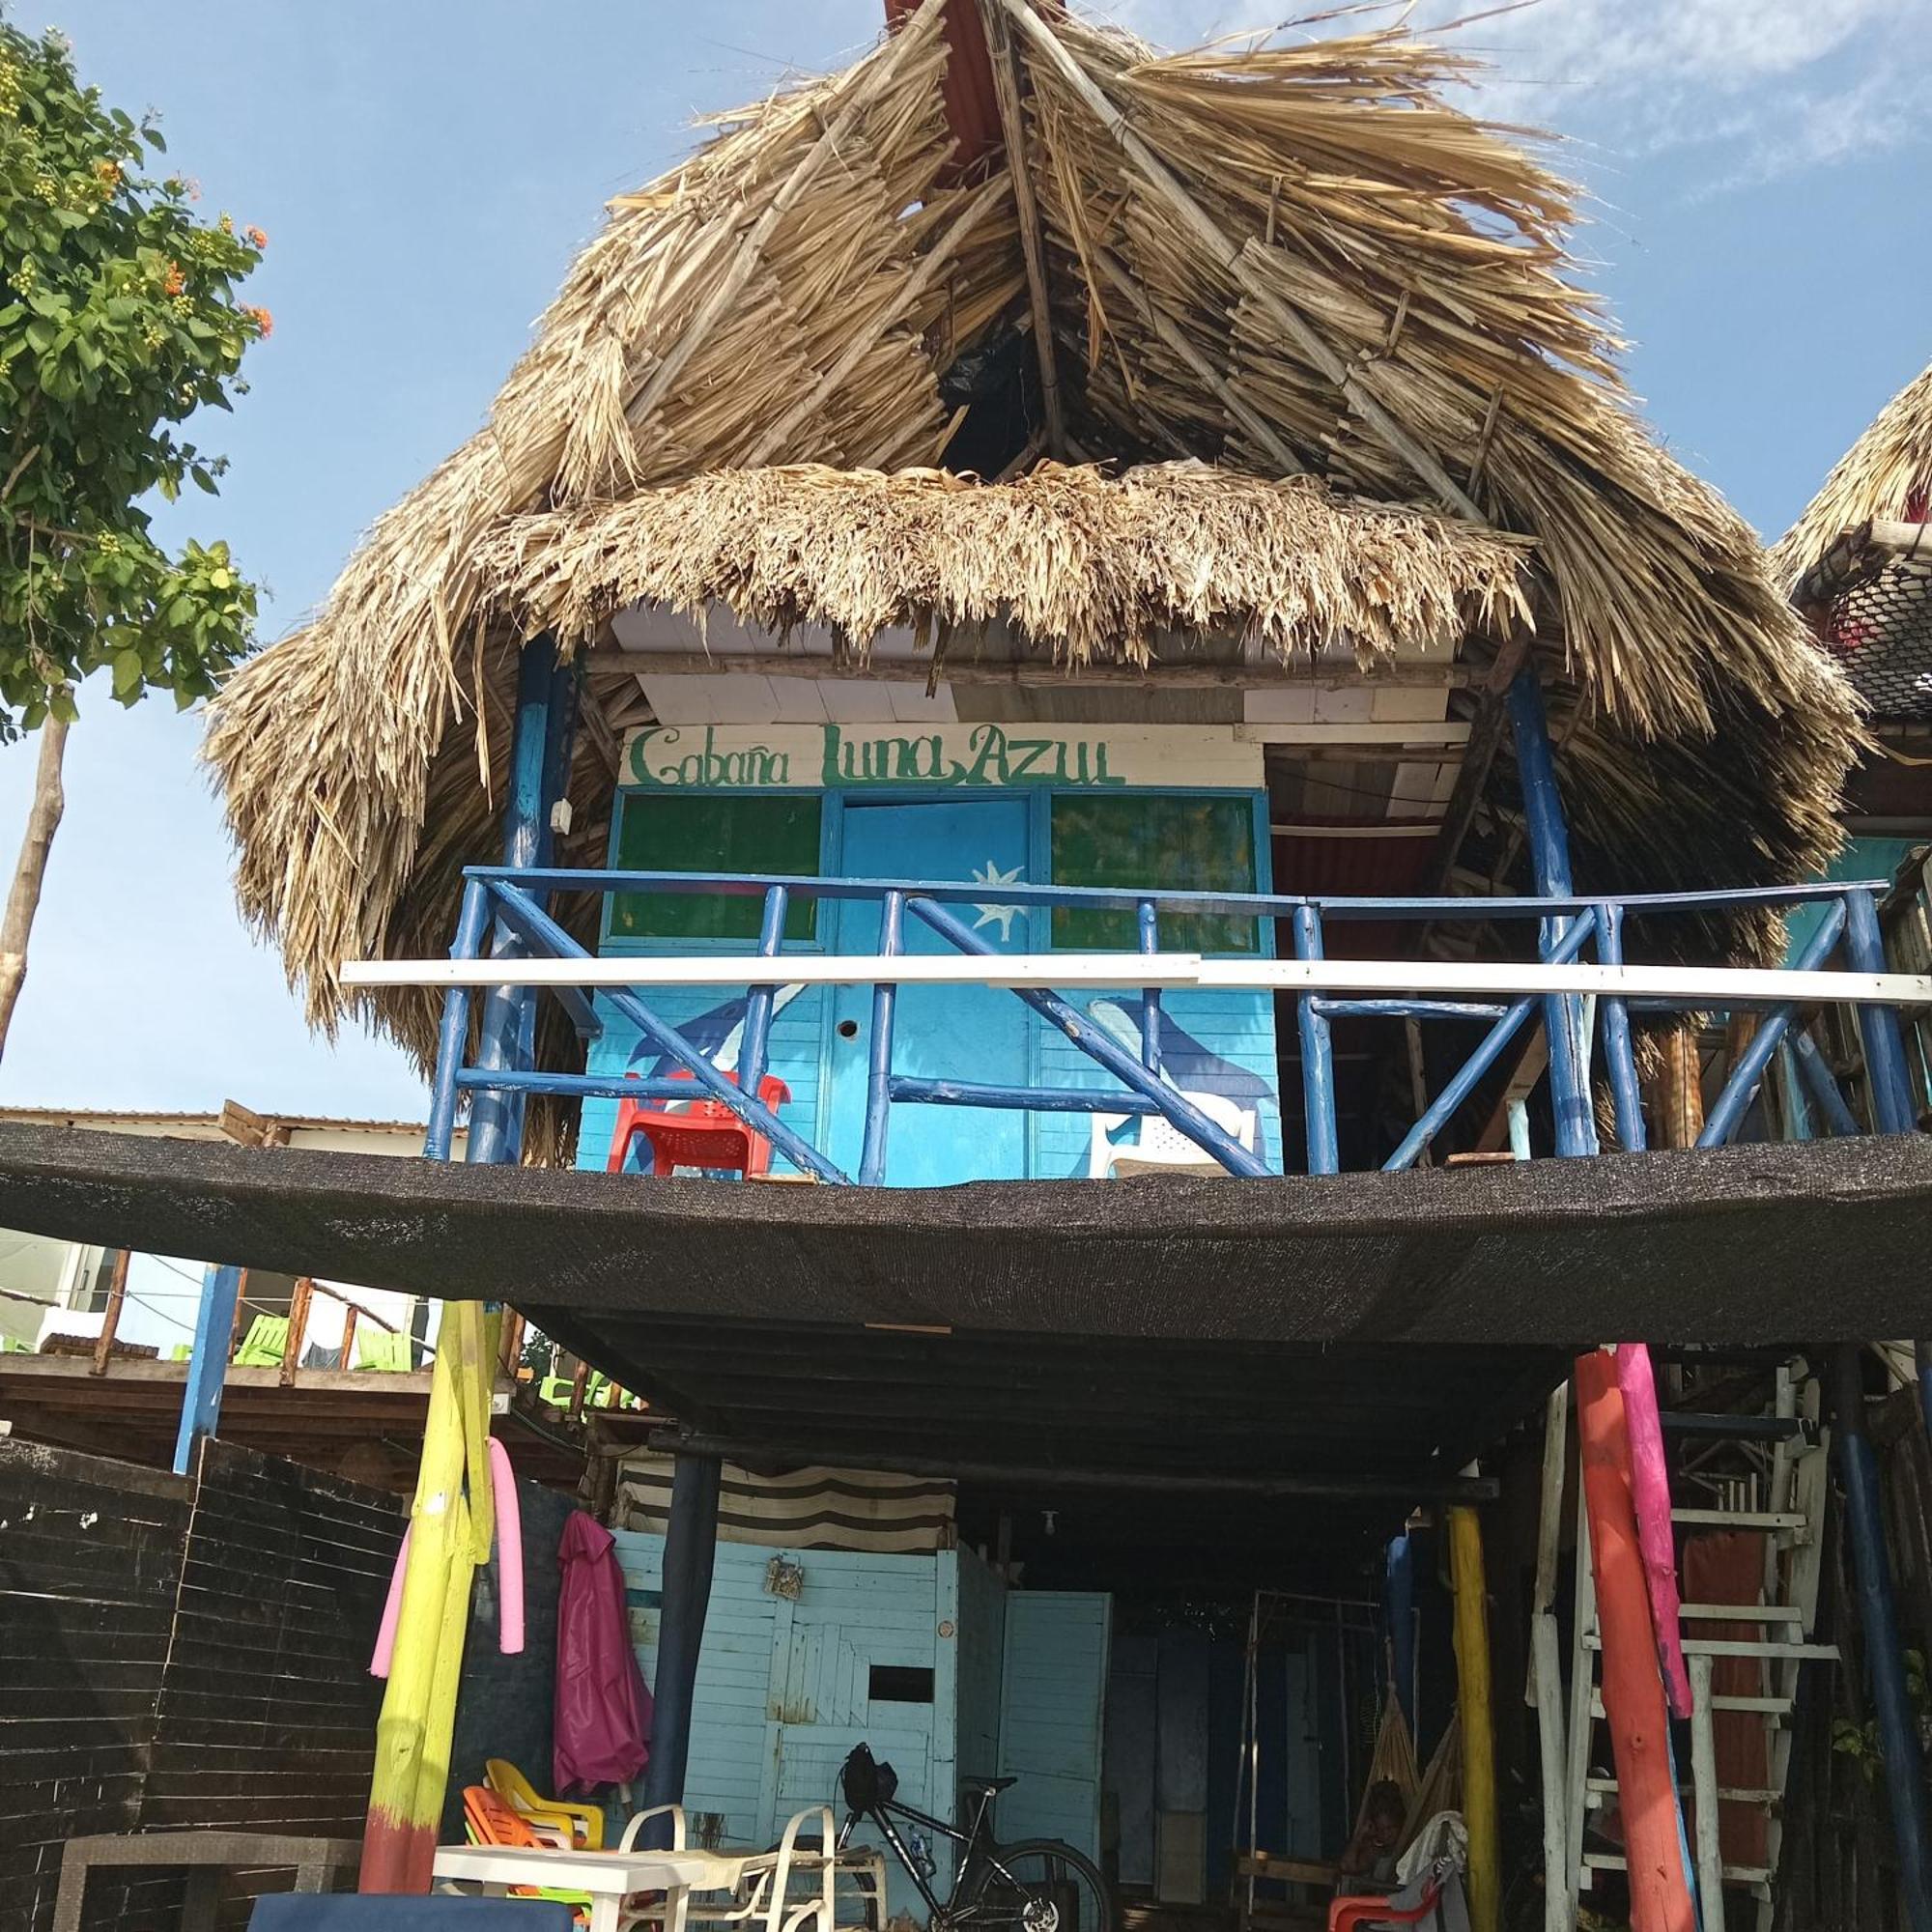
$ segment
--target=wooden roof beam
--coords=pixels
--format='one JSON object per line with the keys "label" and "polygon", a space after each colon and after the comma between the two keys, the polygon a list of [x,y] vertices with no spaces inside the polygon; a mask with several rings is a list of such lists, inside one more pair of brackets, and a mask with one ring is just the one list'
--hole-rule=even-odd
{"label": "wooden roof beam", "polygon": [[1040,380],[1046,451],[1062,460],[1068,454],[1064,406],[1059,384],[1042,227],[1028,162],[1024,111],[1020,98],[1017,56],[1009,26],[997,0],[978,0],[985,35],[995,100],[1004,140],[1008,172],[1012,184],[1032,309],[1032,330]]}
{"label": "wooden roof beam", "polygon": [[1438,459],[1406,431],[1314,327],[1256,275],[1243,244],[1236,243],[1180,184],[1026,0],[989,0],[998,5],[1110,134],[1149,186],[1243,293],[1259,306],[1318,371],[1341,392],[1361,420],[1446,503],[1479,526],[1488,521],[1465,490],[1451,477]]}

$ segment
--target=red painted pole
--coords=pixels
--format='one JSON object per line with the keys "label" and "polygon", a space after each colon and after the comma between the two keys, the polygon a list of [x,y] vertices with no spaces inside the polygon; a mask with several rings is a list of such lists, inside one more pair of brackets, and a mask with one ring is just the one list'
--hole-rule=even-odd
{"label": "red painted pole", "polygon": [[1588,1515],[1602,1646],[1603,1699],[1611,1734],[1630,1886],[1633,1932],[1697,1932],[1683,1857],[1668,1745],[1667,1717],[1631,1483],[1630,1439],[1614,1360],[1597,1350],[1576,1362],[1582,1479]]}

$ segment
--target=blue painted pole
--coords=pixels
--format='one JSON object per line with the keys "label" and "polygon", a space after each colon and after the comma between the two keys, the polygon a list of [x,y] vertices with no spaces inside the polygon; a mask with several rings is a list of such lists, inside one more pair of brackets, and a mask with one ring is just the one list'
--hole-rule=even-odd
{"label": "blue painted pole", "polygon": [[[678,1451],[674,1458],[671,1495],[663,1563],[662,1594],[650,1758],[643,1774],[642,1809],[684,1802],[696,1681],[714,1570],[722,1463],[720,1458]],[[646,1849],[668,1848],[670,1819],[658,1819],[647,1828]]]}
{"label": "blue painted pole", "polygon": [[[1709,1111],[1695,1145],[1701,1148],[1721,1147],[1736,1132],[1791,1021],[1796,1008],[1786,1005],[1765,1014],[1728,1077],[1723,1091]],[[1833,906],[1791,970],[1819,971],[1833,949],[1845,924],[1844,907]]]}
{"label": "blue painted pole", "polygon": [[1858,1136],[1861,1129],[1817,1046],[1808,1034],[1797,1033],[1789,1036],[1788,1041],[1797,1069],[1814,1103],[1823,1115],[1833,1134],[1845,1137]]}
{"label": "blue painted pole", "polygon": [[[1298,1032],[1301,1054],[1307,1168],[1310,1174],[1339,1173],[1339,1138],[1330,1025],[1314,995],[1304,993],[1298,1001]],[[1293,908],[1292,923],[1295,957],[1305,962],[1324,957],[1321,914],[1315,906],[1301,903]]]}
{"label": "blue painted pole", "polygon": [[1405,1532],[1392,1538],[1386,1548],[1386,1609],[1391,1640],[1391,1668],[1396,1694],[1413,1741],[1416,1724],[1414,1668],[1413,1562],[1409,1536]]}
{"label": "blue painted pole", "polygon": [[1378,998],[1331,998],[1311,994],[1302,996],[1315,1013],[1324,1019],[1354,1016],[1407,1018],[1435,1020],[1494,1020],[1503,1017],[1508,1009],[1505,1005],[1426,999]]}
{"label": "blue painted pole", "polygon": [[[773,1015],[775,988],[766,985],[750,988],[738,1067],[740,1088],[756,1097],[767,1069],[770,1029]],[[790,896],[784,886],[773,885],[765,895],[758,950],[761,956],[774,957],[781,951]]]}
{"label": "blue painted pole", "polygon": [[1837,1448],[1853,1551],[1865,1652],[1894,1833],[1899,1886],[1912,1932],[1932,1932],[1932,1839],[1916,1716],[1909,1694],[1888,1548],[1877,1461],[1865,1430],[1861,1349],[1849,1345],[1833,1352],[1833,1369]]}
{"label": "blue painted pole", "polygon": [[[1621,997],[1607,996],[1601,1002],[1605,1061],[1612,1091],[1613,1109],[1618,1141],[1628,1152],[1646,1150],[1646,1132],[1628,1006]],[[1622,935],[1623,911],[1620,905],[1606,901],[1597,907],[1599,961],[1604,964],[1619,966],[1623,963]]]}
{"label": "blue painted pole", "polygon": [[[425,1134],[424,1158],[447,1162],[451,1155],[459,1090],[457,1082],[467,1055],[470,995],[469,987],[453,986],[445,994],[429,1118]],[[469,880],[465,885],[457,931],[449,951],[451,959],[472,959],[478,956],[489,915],[490,891],[478,881]]]}
{"label": "blue painted pole", "polygon": [[[896,985],[883,980],[873,986],[865,1127],[859,1183],[875,1186],[883,1181],[886,1164],[891,1099],[891,1071],[894,1049]],[[883,899],[878,951],[881,957],[895,957],[902,951],[905,895],[892,890]]]}
{"label": "blue painted pole", "polygon": [[[1036,988],[1012,988],[1018,997],[1058,1030],[1077,1048],[1103,1065],[1132,1091],[1154,1101],[1157,1109],[1172,1124],[1238,1177],[1268,1178],[1267,1165],[1191,1103],[1181,1092],[1153,1075],[1084,1013],[1055,993]],[[995,953],[997,949],[937,904],[921,896],[908,898],[906,906],[959,951],[980,956]]]}
{"label": "blue painted pole", "polygon": [[[557,669],[554,640],[546,634],[526,644],[521,652],[511,757],[510,791],[504,820],[504,865],[519,869],[542,865],[550,836],[550,802],[544,792],[553,769],[552,706]],[[482,1002],[477,1067],[487,1070],[522,1068],[529,1064],[524,1045],[526,1019],[534,1008],[535,994],[527,988],[492,987]],[[523,1098],[509,1091],[477,1090],[472,1100],[466,1158],[469,1163],[514,1163],[520,1156]],[[490,945],[492,958],[522,957],[528,952],[525,940],[499,918]]]}
{"label": "blue painted pole", "polygon": [[[1514,1002],[1437,1094],[1383,1165],[1383,1172],[1407,1168],[1453,1116],[1540,1003],[1541,996],[1526,995]],[[1595,913],[1587,912],[1573,922],[1551,951],[1546,963],[1562,964],[1572,961],[1596,929]]]}
{"label": "blue painted pole", "polygon": [[[1151,1073],[1158,1074],[1161,1069],[1160,1021],[1161,994],[1158,987],[1147,987],[1142,990],[1141,1005],[1142,1058],[1144,1066]],[[1153,953],[1159,951],[1157,906],[1152,899],[1142,899],[1137,908],[1138,947],[1143,953]]]}
{"label": "blue painted pole", "polygon": [[210,1266],[205,1274],[188,1367],[173,1467],[175,1474],[187,1476],[192,1470],[197,1441],[216,1433],[242,1271],[233,1266]]}
{"label": "blue painted pole", "polygon": [[[1874,1124],[1880,1134],[1902,1134],[1916,1131],[1917,1114],[1903,1043],[1895,1010],[1883,1006],[1863,1004],[1857,1008],[1871,1091]],[[1848,889],[1842,901],[1846,912],[1846,949],[1852,970],[1863,973],[1882,973],[1888,970],[1875,896],[1868,889]]]}
{"label": "blue painted pole", "polygon": [[[1540,685],[1533,668],[1520,672],[1511,684],[1507,700],[1522,793],[1533,881],[1538,896],[1568,898],[1573,893],[1569,842]],[[1544,1003],[1557,1154],[1564,1156],[1589,1155],[1599,1151],[1589,1092],[1580,1025],[1580,1003],[1575,996],[1549,995]],[[1554,918],[1543,922],[1541,955],[1548,961],[1567,929],[1567,920]]]}

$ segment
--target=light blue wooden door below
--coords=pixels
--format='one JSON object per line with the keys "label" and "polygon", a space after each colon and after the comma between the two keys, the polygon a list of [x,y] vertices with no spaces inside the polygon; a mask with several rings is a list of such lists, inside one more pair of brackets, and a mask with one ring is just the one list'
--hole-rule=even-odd
{"label": "light blue wooden door below", "polygon": [[[845,877],[987,882],[986,903],[949,908],[981,938],[1006,952],[1029,950],[1028,915],[997,901],[999,885],[1026,879],[1028,821],[1025,799],[996,797],[896,804],[848,803],[844,814],[842,870]],[[1030,1010],[1009,991],[959,986],[905,986],[898,991],[893,1069],[900,1074],[1017,1086],[1028,1083]],[[972,1179],[1026,1178],[1026,1116],[1019,1112],[894,1103],[884,1179],[890,1185],[946,1185]],[[828,1092],[830,1155],[846,1173],[857,1174],[862,1150],[871,1030],[871,988],[841,988],[834,1004]],[[841,903],[837,947],[841,953],[869,954],[877,949],[880,914],[876,901]],[[954,950],[917,918],[906,918],[903,950],[910,954],[954,953]]]}
{"label": "light blue wooden door below", "polygon": [[1036,1837],[1063,1839],[1097,1861],[1099,1857],[1104,1698],[1108,1672],[1111,1599],[1104,1594],[1015,1591],[1007,1596],[1000,1772],[1018,1780],[998,1798],[995,1813],[997,1836],[1006,1843]]}

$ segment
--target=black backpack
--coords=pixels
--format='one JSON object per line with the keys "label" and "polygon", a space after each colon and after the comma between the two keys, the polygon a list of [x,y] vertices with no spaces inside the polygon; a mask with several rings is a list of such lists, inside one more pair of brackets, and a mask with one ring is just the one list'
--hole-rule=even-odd
{"label": "black backpack", "polygon": [[847,1809],[854,1814],[869,1813],[893,1798],[897,1790],[897,1776],[890,1764],[877,1761],[867,1744],[861,1742],[848,1756],[841,1769],[841,1783]]}

